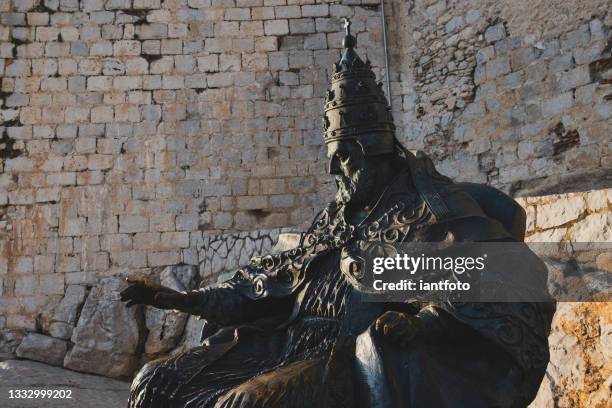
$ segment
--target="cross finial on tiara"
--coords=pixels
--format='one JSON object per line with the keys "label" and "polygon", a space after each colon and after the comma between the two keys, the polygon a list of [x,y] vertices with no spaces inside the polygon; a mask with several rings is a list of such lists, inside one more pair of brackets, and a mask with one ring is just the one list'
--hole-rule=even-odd
{"label": "cross finial on tiara", "polygon": [[346,35],[350,35],[350,31],[351,21],[347,18],[343,18],[343,27],[344,27],[346,31]]}

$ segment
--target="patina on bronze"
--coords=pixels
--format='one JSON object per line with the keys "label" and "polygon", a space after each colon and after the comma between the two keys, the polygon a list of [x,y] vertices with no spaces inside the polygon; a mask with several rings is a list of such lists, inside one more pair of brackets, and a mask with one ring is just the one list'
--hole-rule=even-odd
{"label": "patina on bronze", "polygon": [[535,397],[549,358],[547,338],[555,305],[548,303],[429,303],[410,301],[399,303],[362,303],[357,285],[361,273],[350,266],[351,251],[362,241],[398,242],[523,241],[525,213],[511,198],[492,188],[468,183],[454,183],[437,172],[428,156],[409,152],[396,141],[390,109],[368,62],[363,62],[354,50],[356,42],[347,23],[341,60],[334,66],[331,89],[327,92],[323,125],[329,160],[329,170],[338,184],[337,198],[318,214],[295,250],[257,257],[226,282],[184,294],[137,279],[121,294],[127,305],[142,304],[164,309],[176,309],[207,319],[202,345],[178,355],[146,364],[133,380],[129,404],[130,408],[173,407],[524,407]]}

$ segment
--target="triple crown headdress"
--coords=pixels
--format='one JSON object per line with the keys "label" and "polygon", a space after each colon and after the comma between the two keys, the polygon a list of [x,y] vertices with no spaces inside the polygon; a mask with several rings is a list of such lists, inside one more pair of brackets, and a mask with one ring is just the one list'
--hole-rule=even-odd
{"label": "triple crown headdress", "polygon": [[325,102],[325,113],[323,118],[324,140],[326,144],[335,141],[351,139],[358,142],[366,155],[374,155],[393,152],[395,147],[394,125],[389,105],[382,89],[382,82],[377,83],[369,60],[364,63],[355,52],[356,38],[350,34],[350,21],[346,18],[345,23],[346,34],[342,42],[343,50],[340,61],[334,64],[331,87],[326,93]]}

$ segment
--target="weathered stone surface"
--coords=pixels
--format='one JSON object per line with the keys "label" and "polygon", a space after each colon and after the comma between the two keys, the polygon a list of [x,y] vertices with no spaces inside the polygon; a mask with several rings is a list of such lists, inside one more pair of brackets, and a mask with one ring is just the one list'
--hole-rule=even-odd
{"label": "weathered stone surface", "polygon": [[[164,310],[146,307],[145,318],[146,326],[149,331],[146,341],[144,352],[149,355],[153,355],[167,352],[176,346],[183,333],[188,315],[174,310]],[[183,265],[179,266],[171,266],[166,268],[161,272],[160,279],[162,285],[178,291],[185,291],[193,288],[197,275],[197,267],[189,265]]]}
{"label": "weathered stone surface", "polygon": [[86,290],[84,286],[76,285],[69,285],[67,288],[64,296],[60,302],[54,309],[48,329],[48,332],[51,336],[62,339],[69,339],[72,334],[72,330],[75,325],[78,314],[86,296]]}
{"label": "weathered stone surface", "polygon": [[174,354],[185,351],[191,348],[196,347],[201,345],[201,340],[202,330],[206,322],[202,319],[198,319],[193,316],[189,316],[184,330],[184,334],[180,344],[171,354]]}
{"label": "weathered stone surface", "polygon": [[603,253],[599,255],[598,255],[596,259],[596,266],[598,270],[605,271],[609,273],[612,273],[612,253]]}
{"label": "weathered stone surface", "polygon": [[485,32],[485,38],[488,43],[491,43],[499,40],[505,37],[506,35],[506,29],[503,23],[501,23],[494,26],[489,27]]}
{"label": "weathered stone surface", "polygon": [[[92,375],[84,374],[36,362],[24,360],[9,360],[0,362],[0,406],[7,408],[20,408],[39,407],[43,406],[53,408],[97,408],[120,407],[125,405],[129,395],[129,383]],[[54,389],[71,390],[71,399],[45,399],[43,404],[41,399],[9,399],[9,390],[24,389]]]}
{"label": "weathered stone surface", "polygon": [[531,242],[556,242],[561,241],[565,239],[567,233],[567,229],[563,228],[556,228],[554,229],[550,229],[534,233],[528,237]]}
{"label": "weathered stone surface", "polygon": [[612,373],[612,366],[609,361],[609,352],[612,340],[612,304],[604,302],[600,303],[577,303],[565,302],[558,304],[549,341],[551,345],[551,358],[547,372],[536,399],[529,407],[534,408],[581,407],[608,406],[610,393],[610,380]]}
{"label": "weathered stone surface", "polygon": [[582,220],[573,225],[569,232],[573,242],[612,242],[612,212],[606,212],[602,213],[591,214],[587,216]]}
{"label": "weathered stone surface", "polygon": [[64,366],[70,369],[113,377],[128,376],[134,371],[137,358],[138,347],[142,339],[143,321],[136,308],[126,308],[124,304],[119,301],[119,292],[126,287],[125,282],[118,278],[106,278],[92,288],[81,311],[81,315],[70,340],[74,343],[74,348],[66,355]]}
{"label": "weathered stone surface", "polygon": [[25,332],[21,330],[8,330],[0,330],[0,360],[5,359],[10,359],[16,357],[15,352],[25,335]]}
{"label": "weathered stone surface", "polygon": [[543,257],[542,258],[548,269],[548,290],[551,296],[555,299],[562,302],[575,301],[582,301],[587,302],[596,300],[598,295],[610,291],[609,285],[605,281],[606,276],[602,276],[607,272],[589,272],[587,268],[589,265],[583,262],[577,262],[573,260]]}
{"label": "weathered stone surface", "polygon": [[170,311],[151,308],[147,308],[145,315],[146,326],[149,330],[149,334],[146,341],[144,352],[148,355],[154,355],[167,352],[176,346],[182,335],[184,330],[187,318],[186,314],[176,311]]}
{"label": "weathered stone surface", "polygon": [[[612,309],[607,302],[559,302],[549,338],[551,353],[549,366],[537,396],[529,408],[605,407],[609,399],[612,374],[612,367],[608,358],[612,349]],[[545,225],[556,224],[551,214],[561,217],[567,228],[551,228],[535,233],[528,231],[527,240],[531,242],[557,242],[563,240],[590,243],[610,243],[610,214],[606,206],[611,189],[604,189],[577,193],[563,194],[554,196],[532,197],[521,200],[522,205],[533,210],[527,213],[537,213],[539,224],[542,208],[549,214]],[[589,253],[585,259],[578,259],[581,273],[577,273],[575,263],[564,261],[546,261],[549,268],[549,282],[566,278],[572,290],[581,293],[603,288],[602,283],[609,289],[610,255],[609,251]],[[607,248],[599,244],[582,245],[597,251]],[[556,287],[550,287],[551,294],[564,295],[555,291]],[[593,266],[596,272],[589,272]]]}
{"label": "weathered stone surface", "polygon": [[587,204],[588,208],[594,211],[598,211],[606,209],[612,204],[612,189],[605,189],[603,190],[597,190],[588,192],[586,196]]}
{"label": "weathered stone surface", "polygon": [[37,361],[57,366],[61,366],[67,351],[67,343],[61,340],[35,333],[29,333],[23,340],[16,350],[16,355],[19,357]]}
{"label": "weathered stone surface", "polygon": [[586,205],[583,198],[580,195],[563,200],[556,200],[549,204],[544,204],[537,207],[537,227],[545,229],[560,226],[578,218],[580,214],[584,211]]}

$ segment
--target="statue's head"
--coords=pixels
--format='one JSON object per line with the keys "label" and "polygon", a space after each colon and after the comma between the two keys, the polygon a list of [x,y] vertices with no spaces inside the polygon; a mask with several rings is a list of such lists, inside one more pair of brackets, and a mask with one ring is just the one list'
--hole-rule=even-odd
{"label": "statue's head", "polygon": [[396,152],[395,128],[389,105],[382,89],[382,83],[377,83],[369,61],[364,63],[355,52],[356,39],[350,34],[350,21],[345,23],[346,33],[342,44],[344,49],[340,61],[334,64],[330,90],[325,95],[325,113],[323,118],[324,140],[327,146],[327,154],[329,161],[329,172],[336,177],[338,192],[336,198],[339,203],[360,205],[366,203],[381,182],[380,176],[386,160]]}
{"label": "statue's head", "polygon": [[380,162],[377,156],[366,156],[363,151],[362,147],[354,140],[346,140],[334,141],[327,144],[327,154],[329,162],[329,173],[335,177],[337,188],[336,201],[340,204],[360,206],[366,204],[370,201],[371,196],[375,193],[377,180],[381,169]]}

